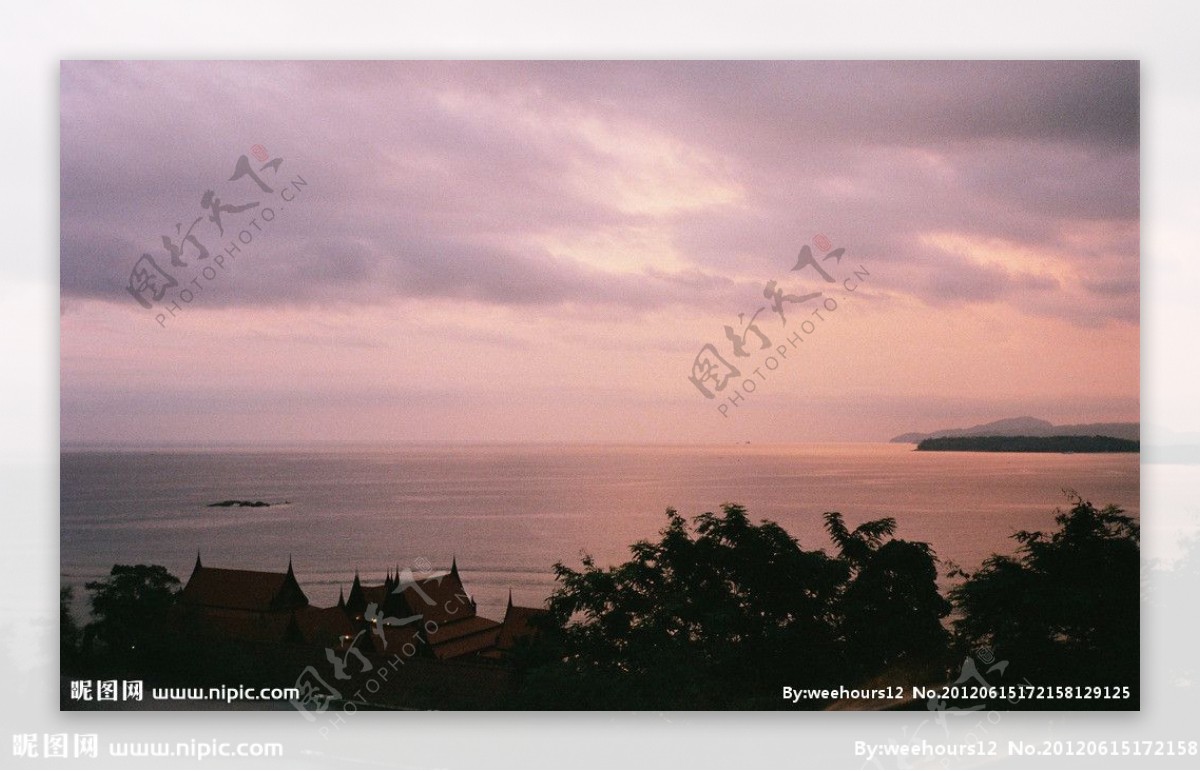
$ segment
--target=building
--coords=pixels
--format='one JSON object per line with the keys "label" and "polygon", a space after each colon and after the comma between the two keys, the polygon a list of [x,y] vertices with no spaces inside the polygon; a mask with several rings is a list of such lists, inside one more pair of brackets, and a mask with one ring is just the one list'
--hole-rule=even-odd
{"label": "building", "polygon": [[192,573],[179,596],[180,618],[202,636],[252,644],[257,646],[296,645],[339,648],[348,636],[353,636],[356,628],[344,614],[335,608],[327,609],[312,606],[295,577],[291,560],[285,573],[205,567],[198,553]]}
{"label": "building", "polygon": [[368,656],[394,655],[398,651],[412,651],[412,655],[441,662],[474,659],[483,663],[504,661],[520,641],[536,633],[531,621],[545,610],[513,606],[511,594],[503,621],[497,621],[478,615],[476,603],[464,587],[455,558],[449,571],[418,578],[409,571],[389,571],[381,585],[365,585],[356,571],[348,597],[340,593],[337,605],[328,609],[312,606],[295,576],[290,559],[286,572],[280,573],[205,567],[198,554],[194,569],[179,597],[184,619],[202,636],[250,644],[259,647],[284,646],[309,646],[342,655],[354,649]]}

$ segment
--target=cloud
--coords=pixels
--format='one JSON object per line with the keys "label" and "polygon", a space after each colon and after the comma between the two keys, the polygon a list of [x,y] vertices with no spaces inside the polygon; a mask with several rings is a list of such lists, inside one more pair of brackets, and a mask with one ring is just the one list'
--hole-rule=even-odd
{"label": "cloud", "polygon": [[[1125,311],[1106,311],[1104,285],[1136,292],[1136,237],[1125,236],[1123,258],[1065,237],[1091,221],[1136,227],[1138,215],[1138,67],[1136,62],[870,62],[106,63],[66,62],[62,79],[62,289],[65,309],[81,298],[128,304],[129,270],[142,252],[166,259],[160,239],[198,216],[201,193],[213,188],[235,203],[260,191],[229,179],[235,159],[259,142],[284,159],[280,172],[309,180],[304,196],[237,258],[203,302],[224,307],[302,304],[341,306],[425,297],[506,306],[582,307],[638,312],[677,305],[721,307],[749,285],[779,276],[812,234],[824,231],[862,258],[894,266],[892,289],[933,305],[1007,302],[1038,315],[1055,306],[1040,299],[1070,285],[1051,271],[1004,268],[925,247],[921,234],[946,231],[1055,251],[1055,263],[1104,269],[1084,282],[1080,312],[1087,318],[1129,318]],[[203,237],[214,253],[229,244],[202,222]],[[646,252],[624,245],[654,243]]]}
{"label": "cloud", "polygon": [[937,272],[928,276],[922,296],[936,304],[965,304],[978,301],[998,301],[1019,292],[1047,292],[1059,289],[1059,282],[1052,277],[1012,272],[992,266],[974,264],[966,261],[941,261]]}

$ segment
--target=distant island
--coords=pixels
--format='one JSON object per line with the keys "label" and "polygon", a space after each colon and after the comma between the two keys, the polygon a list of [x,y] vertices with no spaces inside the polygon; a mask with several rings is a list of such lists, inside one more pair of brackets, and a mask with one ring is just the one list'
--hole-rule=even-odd
{"label": "distant island", "polygon": [[1140,423],[1100,423],[1055,425],[1046,420],[1025,416],[1005,419],[966,428],[944,429],[927,433],[912,432],[899,435],[888,441],[895,443],[918,443],[926,439],[949,437],[1055,437],[1078,436],[1086,437],[1101,436],[1130,440],[1136,442],[1140,441]]}
{"label": "distant island", "polygon": [[957,436],[922,439],[915,448],[919,451],[997,452],[1030,453],[1137,453],[1140,449],[1140,441],[1100,435],[1088,436],[1061,435],[1057,436]]}
{"label": "distant island", "polygon": [[246,500],[226,500],[208,504],[208,507],[268,507],[272,504],[258,500],[252,501]]}

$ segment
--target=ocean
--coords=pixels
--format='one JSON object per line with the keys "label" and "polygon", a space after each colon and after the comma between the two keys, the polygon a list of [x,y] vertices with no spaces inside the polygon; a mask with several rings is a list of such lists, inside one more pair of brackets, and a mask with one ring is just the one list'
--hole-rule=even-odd
{"label": "ocean", "polygon": [[[1139,455],[916,452],[906,444],[843,443],[839,444],[658,446],[578,445],[417,445],[385,448],[231,449],[132,451],[65,450],[61,455],[61,574],[82,602],[84,582],[105,576],[113,564],[160,563],[185,582],[199,551],[206,566],[284,571],[290,556],[298,579],[314,605],[331,605],[359,570],[365,583],[380,583],[390,568],[448,569],[453,558],[482,615],[501,618],[510,589],[517,604],[540,605],[555,586],[551,567],[557,560],[578,568],[581,553],[593,554],[601,566],[625,560],[631,542],[655,537],[670,506],[689,517],[735,502],[746,506],[752,520],[773,519],[808,549],[831,547],[822,527],[822,512],[841,511],[850,526],[887,515],[898,519],[897,538],[929,542],[940,559],[973,571],[991,552],[1012,553],[1015,530],[1052,529],[1054,509],[1066,505],[1063,489],[1073,489],[1097,505],[1114,503],[1136,516],[1139,502]],[[228,499],[265,500],[269,508],[217,508],[207,505]]]}

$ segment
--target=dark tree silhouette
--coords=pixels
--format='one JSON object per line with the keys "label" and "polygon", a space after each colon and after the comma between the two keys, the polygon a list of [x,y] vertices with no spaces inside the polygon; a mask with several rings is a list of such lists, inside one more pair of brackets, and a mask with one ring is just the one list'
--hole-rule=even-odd
{"label": "dark tree silhouette", "polygon": [[896,520],[890,517],[866,522],[856,527],[854,531],[849,531],[845,525],[842,516],[839,512],[827,512],[824,516],[825,528],[834,544],[839,550],[842,556],[855,568],[859,568],[869,560],[872,554],[886,539],[892,536],[896,527]]}
{"label": "dark tree silhouette", "polygon": [[825,528],[851,570],[851,577],[841,598],[841,635],[851,670],[859,677],[869,676],[902,663],[907,664],[910,677],[918,673],[936,675],[944,664],[949,635],[941,620],[950,614],[952,606],[939,592],[937,585],[937,562],[933,552],[926,543],[890,539],[896,528],[895,519],[887,518],[864,523],[851,532],[845,526],[839,512],[825,514]]}
{"label": "dark tree silhouette", "polygon": [[[1051,533],[1021,531],[1013,536],[1021,544],[1016,557],[994,555],[950,593],[961,614],[955,629],[966,646],[989,645],[999,656],[1011,661],[1012,673],[1035,684],[1130,686],[1136,698],[1139,669],[1139,621],[1140,601],[1139,530],[1137,523],[1113,504],[1101,509],[1070,491],[1071,509],[1056,512],[1057,532]],[[1079,703],[1075,708],[1110,705]]]}
{"label": "dark tree silhouette", "polygon": [[169,616],[177,598],[180,581],[160,565],[114,565],[107,579],[85,584],[90,593],[94,620],[85,627],[85,645],[87,652],[99,655],[109,666],[122,667],[135,666],[140,667],[160,665],[169,652],[168,638],[170,634]]}
{"label": "dark tree silhouette", "polygon": [[75,620],[70,607],[73,600],[73,591],[70,586],[64,585],[60,587],[60,669],[65,672],[74,671],[78,661],[80,638],[80,630]]}
{"label": "dark tree silhouette", "polygon": [[[782,684],[815,688],[847,684],[856,675],[877,672],[902,654],[919,648],[928,656],[945,655],[945,638],[929,631],[949,609],[936,590],[933,555],[924,545],[889,540],[896,523],[889,519],[868,522],[849,532],[838,514],[827,515],[826,524],[842,555],[833,558],[822,551],[804,551],[784,529],[769,520],[752,525],[743,507],[727,503],[720,515],[707,513],[695,518],[692,528],[674,509],[667,512],[668,522],[657,542],[640,541],[631,547],[632,560],[604,570],[585,555],[582,570],[555,565],[559,586],[550,599],[550,624],[524,661],[523,706],[581,708],[779,708]],[[892,645],[867,623],[873,612],[904,623]],[[851,661],[850,656],[870,656],[870,661]],[[942,643],[940,651],[920,648]]]}

